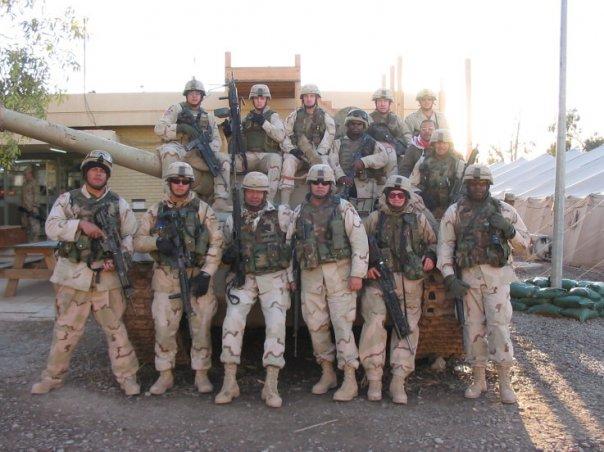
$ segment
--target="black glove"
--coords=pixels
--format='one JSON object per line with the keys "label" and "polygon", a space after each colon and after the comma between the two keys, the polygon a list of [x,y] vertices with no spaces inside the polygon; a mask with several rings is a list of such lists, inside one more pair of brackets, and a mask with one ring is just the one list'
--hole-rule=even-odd
{"label": "black glove", "polygon": [[461,298],[466,295],[470,287],[470,285],[458,278],[454,275],[448,275],[444,280],[444,284],[448,291],[453,297],[457,298]]}
{"label": "black glove", "polygon": [[254,112],[252,112],[251,116],[251,120],[261,126],[263,125],[266,120],[264,116],[260,113]]}
{"label": "black glove", "polygon": [[197,132],[193,126],[189,124],[183,123],[178,123],[176,129],[177,133],[182,133],[187,135],[190,137],[195,137],[197,134]]}
{"label": "black glove", "polygon": [[505,219],[502,214],[498,213],[493,213],[489,218],[489,222],[493,228],[501,230],[503,234],[506,239],[510,239],[515,236],[516,231],[514,227],[509,220]]}
{"label": "black glove", "polygon": [[303,151],[297,148],[293,148],[295,149],[290,150],[290,154],[297,158],[297,159],[302,161],[304,156],[304,155]]}
{"label": "black glove", "polygon": [[160,254],[167,256],[174,256],[175,246],[172,240],[166,237],[158,237],[156,241],[157,250],[158,250]]}
{"label": "black glove", "polygon": [[227,119],[224,120],[222,124],[223,131],[225,135],[227,138],[231,136],[232,135],[232,131],[230,121]]}
{"label": "black glove", "polygon": [[222,256],[222,262],[227,265],[230,265],[234,263],[237,257],[237,252],[234,246],[230,245],[224,252]]}
{"label": "black glove", "polygon": [[199,274],[191,278],[190,281],[191,292],[193,296],[198,297],[205,295],[208,291],[210,283],[211,277],[207,272],[201,271]]}

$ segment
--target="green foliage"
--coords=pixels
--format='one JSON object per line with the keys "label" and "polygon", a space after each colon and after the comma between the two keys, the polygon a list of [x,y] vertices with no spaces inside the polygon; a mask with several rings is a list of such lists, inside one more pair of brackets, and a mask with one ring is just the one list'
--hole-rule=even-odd
{"label": "green foliage", "polygon": [[[580,137],[581,133],[581,129],[578,124],[581,118],[576,109],[567,110],[566,119],[566,151],[569,151],[574,144],[582,145],[583,144]],[[556,141],[550,145],[547,152],[555,157],[556,154]],[[553,123],[548,127],[548,131],[557,134],[557,123]]]}
{"label": "green foliage", "polygon": [[591,137],[587,138],[584,142],[584,151],[588,152],[604,144],[604,137],[598,135],[598,133],[596,133]]}
{"label": "green foliage", "polygon": [[[38,117],[44,117],[49,104],[60,97],[62,90],[58,85],[69,70],[79,70],[79,65],[72,48],[74,43],[84,38],[84,28],[72,9],[68,8],[57,17],[50,16],[45,7],[45,0],[0,0],[0,68],[0,102],[7,108]],[[0,132],[0,167],[10,168],[15,159],[19,156],[19,137],[7,132]]]}

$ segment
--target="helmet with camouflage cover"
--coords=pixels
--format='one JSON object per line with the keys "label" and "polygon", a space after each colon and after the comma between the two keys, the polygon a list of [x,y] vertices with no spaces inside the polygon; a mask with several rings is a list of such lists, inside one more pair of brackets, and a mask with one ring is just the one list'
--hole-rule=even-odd
{"label": "helmet with camouflage cover", "polygon": [[394,102],[394,96],[391,90],[389,89],[382,88],[375,91],[372,96],[372,101],[375,101],[379,99],[385,99],[391,101],[389,102]]}
{"label": "helmet with camouflage cover", "polygon": [[248,189],[266,192],[270,191],[269,190],[269,182],[268,177],[263,173],[254,171],[246,174],[242,181],[242,185],[243,189]]}
{"label": "helmet with camouflage cover", "polygon": [[471,180],[485,180],[492,184],[494,183],[492,173],[490,169],[487,165],[481,164],[472,164],[467,167],[464,173],[463,180],[465,182]]}
{"label": "helmet with camouflage cover", "polygon": [[303,95],[308,94],[314,94],[318,97],[321,97],[321,93],[317,85],[313,84],[307,84],[301,87],[300,96],[301,99]]}
{"label": "helmet with camouflage cover", "polygon": [[82,162],[80,168],[84,176],[89,169],[93,167],[101,167],[105,169],[109,177],[111,175],[112,165],[112,159],[111,154],[105,151],[101,150],[94,150],[88,153]]}
{"label": "helmet with camouflage cover", "polygon": [[200,91],[204,97],[206,93],[205,88],[202,82],[197,80],[194,77],[186,83],[183,92],[183,96],[186,96],[189,91]]}
{"label": "helmet with camouflage cover", "polygon": [[430,98],[436,100],[437,98],[436,94],[431,90],[429,89],[422,89],[417,93],[416,100],[419,101],[423,99]]}
{"label": "helmet with camouflage cover", "polygon": [[366,129],[369,125],[369,117],[366,112],[360,109],[353,109],[348,112],[345,119],[344,124],[346,126],[349,122],[354,121],[362,122]]}
{"label": "helmet with camouflage cover", "polygon": [[252,86],[250,90],[249,99],[251,99],[255,97],[261,96],[265,97],[269,99],[271,98],[271,94],[269,89],[267,85],[265,84],[256,84]]}
{"label": "helmet with camouflage cover", "polygon": [[412,191],[412,186],[410,180],[406,177],[399,175],[392,175],[388,177],[388,178],[384,186],[383,192],[385,193],[390,190],[395,189],[403,190],[409,193]]}
{"label": "helmet with camouflage cover", "polygon": [[430,138],[430,144],[431,144],[438,142],[447,142],[453,144],[453,141],[450,133],[448,129],[436,129],[432,134]]}
{"label": "helmet with camouflage cover", "polygon": [[309,183],[314,181],[331,182],[333,185],[335,182],[335,175],[333,169],[329,165],[325,164],[314,164],[309,170],[306,178],[306,182]]}
{"label": "helmet with camouflage cover", "polygon": [[188,178],[189,180],[194,181],[195,179],[193,169],[187,162],[174,162],[169,165],[165,175],[164,176],[164,180],[167,181],[171,178],[180,177]]}

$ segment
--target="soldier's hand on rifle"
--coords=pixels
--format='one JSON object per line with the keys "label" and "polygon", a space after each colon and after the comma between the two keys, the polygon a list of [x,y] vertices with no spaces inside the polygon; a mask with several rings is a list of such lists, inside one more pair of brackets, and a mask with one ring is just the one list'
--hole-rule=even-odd
{"label": "soldier's hand on rifle", "polygon": [[428,272],[434,269],[435,265],[435,264],[434,260],[430,257],[429,256],[425,256],[423,260],[423,270],[426,272]]}
{"label": "soldier's hand on rifle", "polygon": [[358,159],[360,160],[355,160],[353,164],[353,167],[355,171],[361,171],[365,169],[365,165],[362,160]]}
{"label": "soldier's hand on rifle", "polygon": [[223,253],[222,258],[222,262],[227,265],[231,265],[232,264],[236,261],[237,257],[237,252],[236,248],[232,245],[230,245]]}
{"label": "soldier's hand on rifle", "polygon": [[367,274],[367,278],[370,279],[375,280],[380,278],[381,276],[381,275],[378,270],[374,267],[370,267],[372,268],[369,268]]}
{"label": "soldier's hand on rifle", "polygon": [[96,239],[105,238],[105,234],[103,232],[98,226],[91,222],[84,220],[80,220],[78,225],[78,229],[82,231],[85,235],[91,238]]}
{"label": "soldier's hand on rifle", "polygon": [[354,179],[348,176],[342,176],[337,181],[339,185],[341,185],[349,187],[353,185],[354,183]]}
{"label": "soldier's hand on rifle", "polygon": [[115,268],[114,263],[112,259],[105,259],[103,263],[103,271],[113,271]]}
{"label": "soldier's hand on rifle", "polygon": [[444,280],[445,286],[451,295],[456,298],[461,298],[466,295],[470,287],[470,285],[458,278],[453,275],[448,275]]}
{"label": "soldier's hand on rifle", "polygon": [[292,282],[288,283],[289,292],[295,292],[297,290],[297,286],[296,282]]}
{"label": "soldier's hand on rifle", "polygon": [[172,256],[175,252],[176,248],[173,242],[170,238],[164,237],[158,237],[156,241],[157,250],[162,254],[166,256]]}
{"label": "soldier's hand on rifle", "polygon": [[493,228],[501,230],[503,234],[506,239],[510,239],[514,236],[516,232],[514,227],[509,220],[505,219],[502,214],[498,213],[493,213],[489,218],[489,222]]}
{"label": "soldier's hand on rifle", "polygon": [[295,148],[289,151],[291,152],[288,152],[302,162],[304,155],[303,151],[297,148]]}
{"label": "soldier's hand on rifle", "polygon": [[207,272],[201,271],[197,276],[190,278],[191,292],[195,297],[200,297],[206,295],[209,289],[211,277]]}
{"label": "soldier's hand on rifle", "polygon": [[350,276],[348,282],[348,286],[349,290],[356,292],[362,288],[362,278]]}
{"label": "soldier's hand on rifle", "polygon": [[227,119],[225,119],[221,125],[224,134],[227,138],[231,136],[232,135],[232,131],[230,121]]}
{"label": "soldier's hand on rifle", "polygon": [[261,113],[253,112],[251,116],[251,120],[261,126],[263,125],[266,120],[265,117]]}
{"label": "soldier's hand on rifle", "polygon": [[177,133],[181,133],[185,134],[190,137],[193,137],[197,135],[197,133],[195,129],[192,125],[184,123],[178,123],[176,129]]}
{"label": "soldier's hand on rifle", "polygon": [[178,123],[193,125],[195,124],[196,120],[195,116],[188,111],[184,110],[179,113],[177,120],[177,124]]}

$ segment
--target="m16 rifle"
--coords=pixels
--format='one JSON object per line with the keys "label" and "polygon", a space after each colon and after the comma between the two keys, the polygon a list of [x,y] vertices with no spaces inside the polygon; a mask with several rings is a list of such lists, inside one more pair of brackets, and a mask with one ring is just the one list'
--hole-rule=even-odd
{"label": "m16 rifle", "polygon": [[291,294],[292,299],[294,340],[294,357],[297,358],[298,354],[298,347],[300,323],[301,295],[301,270],[296,251],[296,247],[292,246],[293,251],[292,255],[293,271],[293,280],[295,284],[295,289]]}

